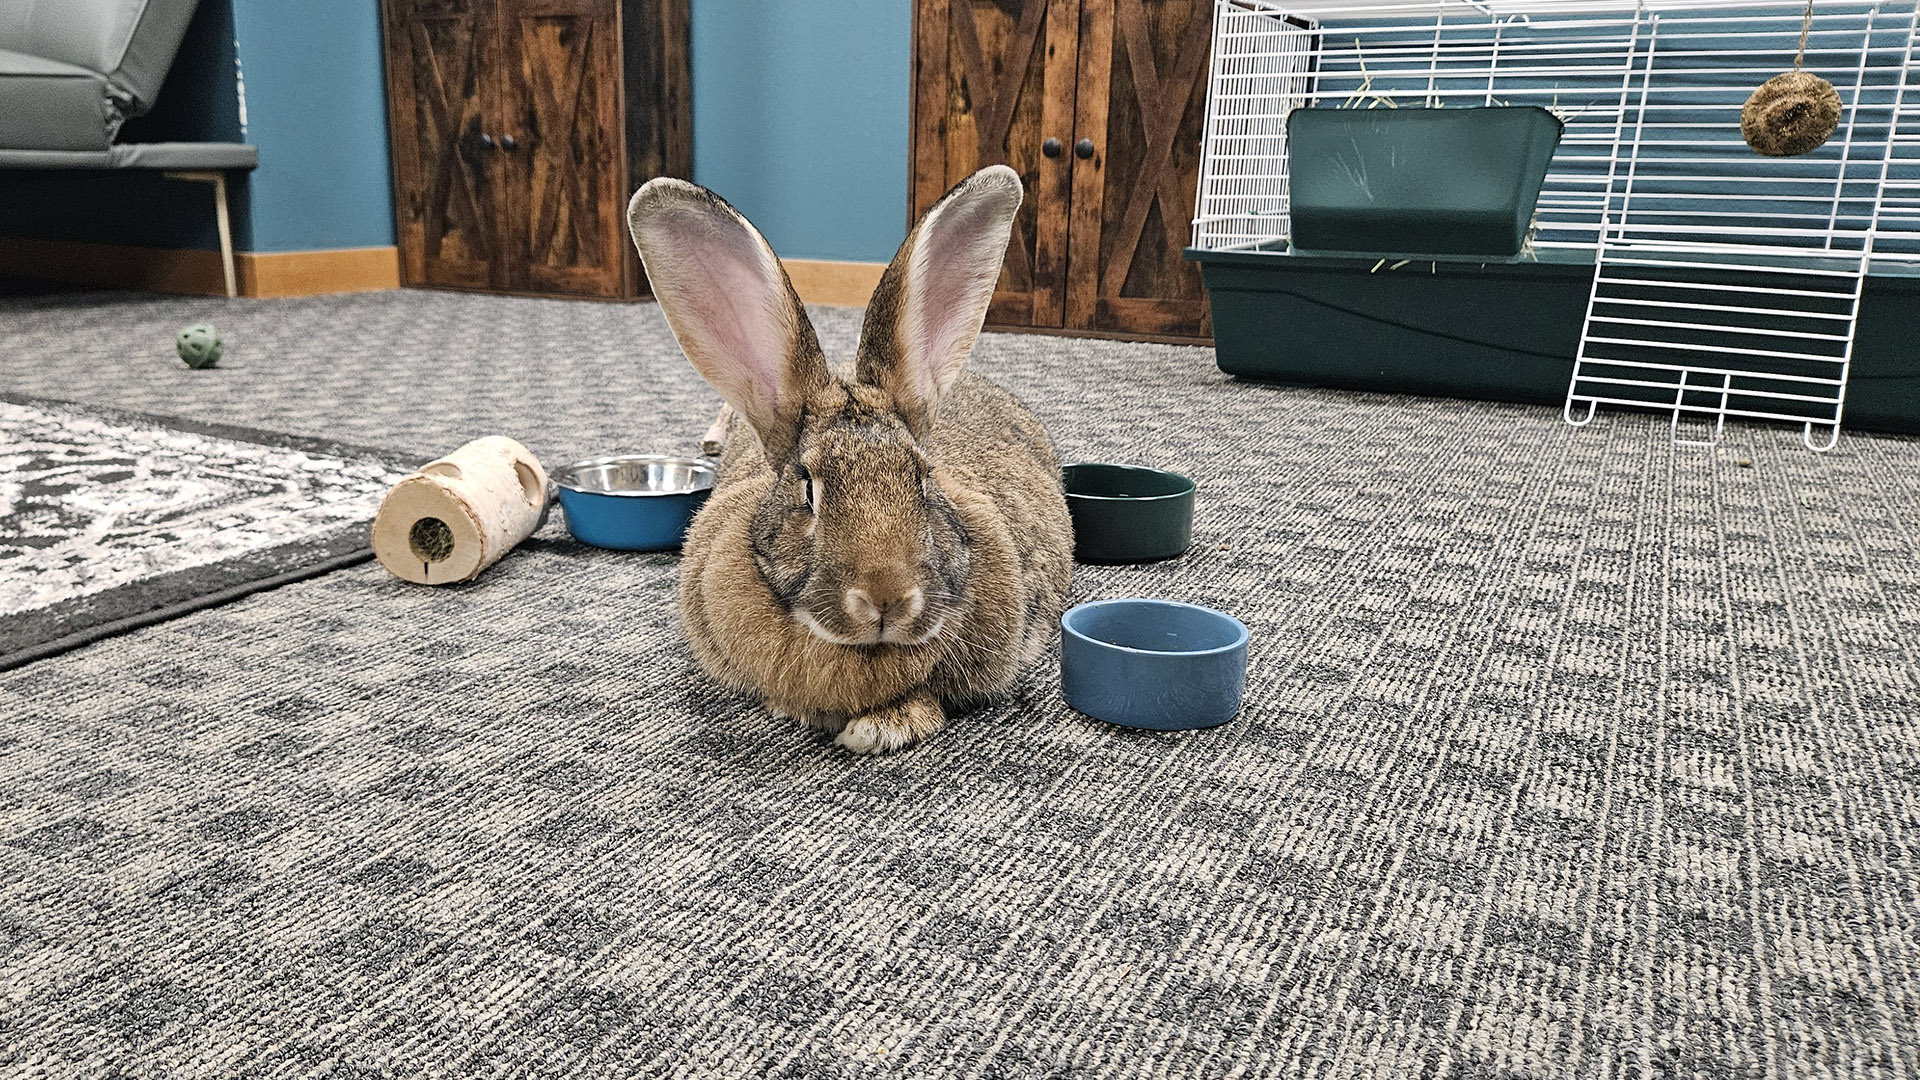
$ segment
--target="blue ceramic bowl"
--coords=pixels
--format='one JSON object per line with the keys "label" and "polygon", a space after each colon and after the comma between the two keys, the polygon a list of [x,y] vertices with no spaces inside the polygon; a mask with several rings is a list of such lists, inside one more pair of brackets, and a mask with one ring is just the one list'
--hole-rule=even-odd
{"label": "blue ceramic bowl", "polygon": [[1115,725],[1152,730],[1189,730],[1223,725],[1239,712],[1244,692],[1248,630],[1239,620],[1213,609],[1170,601],[1132,598],[1091,602],[1073,607],[1062,616],[1062,693],[1068,704],[1079,711]]}
{"label": "blue ceramic bowl", "polygon": [[620,455],[578,462],[560,470],[553,476],[569,532],[584,543],[604,548],[644,551],[679,548],[692,517],[709,496],[718,474],[707,461],[658,455]]}

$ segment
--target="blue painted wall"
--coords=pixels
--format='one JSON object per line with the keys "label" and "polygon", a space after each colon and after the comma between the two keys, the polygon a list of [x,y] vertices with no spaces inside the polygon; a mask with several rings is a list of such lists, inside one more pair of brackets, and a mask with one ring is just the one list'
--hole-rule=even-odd
{"label": "blue painted wall", "polygon": [[269,252],[381,246],[395,243],[378,0],[231,0],[244,79],[248,140],[259,147],[261,166],[251,179],[253,250]]}
{"label": "blue painted wall", "polygon": [[797,4],[789,0],[693,0],[691,15],[695,180],[723,195],[755,223],[780,255],[794,258],[889,261],[906,231],[911,54],[911,5],[904,0],[838,0]]}
{"label": "blue painted wall", "polygon": [[[885,262],[905,234],[907,205],[911,6],[906,0],[693,0],[691,29],[696,180],[724,194],[756,222],[783,256]],[[241,140],[234,43],[244,80],[245,140],[260,147],[261,167],[234,187],[236,245],[243,251],[284,251],[388,245],[394,234],[378,0],[204,0],[153,115],[128,125],[130,137]],[[168,182],[150,174],[13,174],[0,175],[0,233],[162,247],[218,247],[206,186]]]}

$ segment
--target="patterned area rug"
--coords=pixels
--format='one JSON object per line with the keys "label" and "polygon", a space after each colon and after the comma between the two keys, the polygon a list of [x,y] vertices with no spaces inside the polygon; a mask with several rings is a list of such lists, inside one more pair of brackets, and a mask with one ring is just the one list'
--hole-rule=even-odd
{"label": "patterned area rug", "polygon": [[52,402],[0,398],[0,670],[137,625],[365,558],[367,526],[384,492],[401,474],[391,457],[310,440],[218,425],[140,416]]}

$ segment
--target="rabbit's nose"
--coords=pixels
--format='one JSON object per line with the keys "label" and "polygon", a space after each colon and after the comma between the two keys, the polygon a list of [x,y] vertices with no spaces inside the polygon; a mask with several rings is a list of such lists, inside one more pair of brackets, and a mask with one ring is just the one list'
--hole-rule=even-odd
{"label": "rabbit's nose", "polygon": [[904,589],[879,587],[872,582],[864,586],[848,588],[843,603],[848,614],[860,622],[895,623],[915,618],[924,610],[926,602],[924,590],[917,586]]}

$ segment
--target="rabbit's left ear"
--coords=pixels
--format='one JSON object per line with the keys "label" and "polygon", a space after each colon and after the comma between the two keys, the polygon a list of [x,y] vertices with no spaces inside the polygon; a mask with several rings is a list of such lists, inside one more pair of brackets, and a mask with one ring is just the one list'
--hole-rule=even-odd
{"label": "rabbit's left ear", "polygon": [[925,434],[940,398],[958,375],[979,334],[1008,249],[1011,226],[1023,198],[1019,174],[1005,165],[994,165],[971,175],[934,204],[904,241],[877,286],[865,318],[856,365],[857,381],[887,390],[915,434]]}

